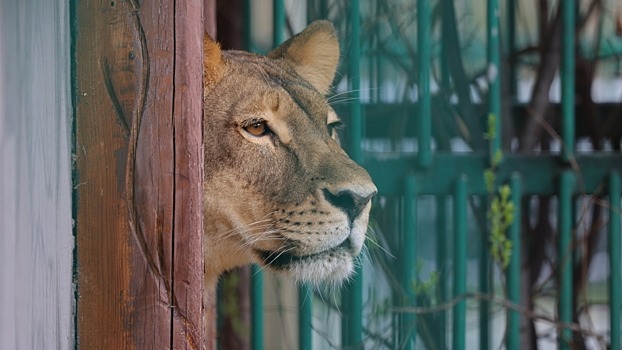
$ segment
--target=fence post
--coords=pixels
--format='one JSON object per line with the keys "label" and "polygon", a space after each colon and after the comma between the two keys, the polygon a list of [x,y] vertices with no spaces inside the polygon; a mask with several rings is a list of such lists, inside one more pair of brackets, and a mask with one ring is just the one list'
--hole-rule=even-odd
{"label": "fence post", "polygon": [[133,1],[75,2],[74,92],[76,96],[75,115],[75,179],[81,183],[76,189],[76,260],[77,270],[76,332],[81,348],[210,348],[214,344],[205,341],[205,332],[211,332],[213,324],[203,325],[204,278],[203,273],[203,218],[202,79],[203,1],[187,1],[182,4],[167,0],[138,3]]}
{"label": "fence post", "polygon": [[[558,198],[559,205],[558,232],[558,285],[559,295],[558,308],[559,322],[567,324],[572,323],[572,305],[573,285],[572,281],[573,259],[573,198],[573,192],[575,184],[575,179],[574,174],[571,170],[567,170],[562,173],[560,181],[560,190]],[[567,328],[562,328],[559,333],[558,343],[561,350],[567,350],[572,339],[572,332]]]}
{"label": "fence post", "polygon": [[[488,94],[488,122],[494,124],[487,127],[494,133],[489,140],[489,162],[492,164],[501,160],[496,158],[501,154],[501,124],[503,119],[501,116],[501,88],[500,80],[501,76],[500,45],[499,6],[498,0],[487,0],[487,77],[489,89]],[[482,230],[485,232],[481,245],[480,272],[480,291],[484,294],[490,294],[491,272],[489,245],[490,228],[487,226]],[[479,334],[480,338],[480,350],[486,350],[490,348],[490,302],[483,299],[480,302],[480,330]]]}
{"label": "fence post", "polygon": [[[462,174],[458,179],[455,186],[454,193],[454,250],[453,273],[454,273],[453,298],[464,298],[466,291],[467,257],[467,180],[466,175]],[[453,310],[453,344],[452,349],[457,350],[463,350],[466,346],[466,300],[462,299],[455,304]]]}
{"label": "fence post", "polygon": [[312,320],[313,290],[306,284],[302,284],[299,288],[298,294],[299,304],[299,350],[312,350]]}
{"label": "fence post", "polygon": [[[521,257],[521,203],[522,193],[521,176],[516,173],[511,175],[510,181],[511,195],[511,199],[514,206],[514,219],[509,228],[509,239],[512,245],[510,259],[506,274],[507,280],[508,300],[515,305],[520,305],[521,301],[520,299]],[[507,325],[506,350],[518,350],[520,346],[520,315],[518,311],[509,309],[506,311],[507,317]]]}
{"label": "fence post", "polygon": [[562,14],[562,50],[561,73],[561,91],[562,117],[563,121],[562,126],[562,156],[563,160],[568,161],[573,158],[575,135],[575,18],[576,4],[575,0],[565,0],[560,3]]}
{"label": "fence post", "polygon": [[254,350],[262,350],[264,342],[263,312],[263,273],[260,267],[256,265],[252,265],[251,270],[251,282],[252,286],[251,299],[251,348]]}
{"label": "fence post", "polygon": [[418,107],[417,116],[419,121],[418,130],[418,165],[423,168],[429,167],[431,163],[431,107],[430,84],[430,53],[431,49],[430,20],[430,0],[417,0],[417,42],[418,50],[417,54],[418,58]]}
{"label": "fence post", "polygon": [[[416,273],[417,255],[417,197],[416,178],[411,175],[405,179],[404,196],[403,221],[403,232],[401,246],[400,262],[401,270],[401,281],[403,306],[408,307],[416,306],[416,295],[413,289],[417,279]],[[399,349],[407,350],[415,348],[416,334],[416,317],[414,313],[404,312],[400,314]]]}
{"label": "fence post", "polygon": [[621,265],[622,265],[621,246],[621,214],[620,199],[621,195],[620,182],[620,177],[618,173],[613,172],[610,176],[609,183],[609,235],[608,239],[609,251],[610,275],[610,291],[609,295],[610,301],[610,345],[609,349],[621,349],[621,333],[620,310],[622,310]]}
{"label": "fence post", "polygon": [[[348,20],[350,31],[349,71],[348,73],[349,89],[353,94],[350,106],[350,135],[349,150],[351,158],[358,163],[362,162],[361,144],[363,125],[360,98],[360,25],[359,0],[353,0],[349,2],[349,9]],[[357,265],[353,276],[350,282],[345,284],[342,294],[342,303],[345,313],[342,323],[342,346],[352,348],[362,348],[362,287],[363,279],[361,266]]]}
{"label": "fence post", "polygon": [[[437,270],[439,273],[439,297],[438,304],[442,304],[446,302],[447,298],[447,275],[448,271],[447,264],[447,241],[448,237],[447,230],[448,228],[446,223],[447,217],[447,201],[445,195],[438,195],[436,198],[436,225],[437,241],[436,254]],[[447,342],[447,329],[446,325],[447,315],[447,310],[443,310],[438,313],[439,320],[438,324],[439,348],[443,349],[446,348]]]}

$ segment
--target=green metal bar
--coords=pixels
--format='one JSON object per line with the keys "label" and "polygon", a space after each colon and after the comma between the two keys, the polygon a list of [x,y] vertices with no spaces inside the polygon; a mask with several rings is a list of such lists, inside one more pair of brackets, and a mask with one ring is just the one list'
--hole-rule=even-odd
{"label": "green metal bar", "polygon": [[[374,91],[375,101],[379,103],[382,95],[383,69],[384,63],[382,57],[382,53],[376,52],[374,56],[375,67],[376,73],[376,82],[374,86],[375,87]],[[375,34],[374,48],[378,48],[380,40],[381,30],[382,26],[380,21],[378,21],[374,30]],[[381,16],[382,12],[382,1],[375,1],[375,12],[377,17]]]}
{"label": "green metal bar", "polygon": [[562,48],[561,79],[562,117],[563,121],[562,130],[563,149],[562,156],[566,162],[573,158],[575,138],[575,39],[575,22],[576,0],[565,0],[561,2],[562,18]]}
{"label": "green metal bar", "polygon": [[[439,283],[439,299],[438,304],[442,304],[445,303],[447,296],[447,271],[446,267],[447,261],[447,229],[446,222],[447,218],[446,205],[446,197],[441,195],[436,197],[436,227],[437,243],[436,252],[437,270],[440,276]],[[438,335],[439,349],[444,349],[447,347],[446,314],[445,310],[439,312],[438,317],[439,321],[438,322],[439,327],[435,331]]]}
{"label": "green metal bar", "polygon": [[[509,227],[508,237],[511,242],[511,255],[507,270],[507,282],[508,300],[517,305],[521,304],[520,296],[521,258],[521,207],[522,189],[521,178],[519,174],[515,173],[510,177],[511,200],[514,205],[514,219]],[[507,309],[506,350],[518,350],[520,347],[520,316],[519,311]]]}
{"label": "green metal bar", "polygon": [[256,265],[252,265],[251,270],[252,278],[251,285],[252,283],[251,304],[252,311],[251,314],[251,348],[254,350],[262,350],[264,342],[263,341],[264,330],[263,323],[263,274],[260,268]]}
{"label": "green metal bar", "polygon": [[620,177],[618,173],[611,173],[609,181],[609,199],[610,203],[609,212],[609,235],[608,239],[609,251],[610,275],[610,294],[609,292],[610,304],[610,349],[622,349],[621,340],[621,325],[622,293],[621,268],[622,264],[621,245],[621,211],[620,200],[621,194]]}
{"label": "green metal bar", "polygon": [[[489,240],[490,233],[487,227],[482,232],[482,236],[480,242],[479,277],[479,292],[483,295],[489,295],[491,290],[490,286],[491,280],[490,276],[491,274],[490,256],[489,247],[490,247]],[[488,350],[490,347],[490,319],[491,309],[490,302],[483,299],[479,301],[479,316],[480,320],[479,325],[480,350]],[[481,206],[480,211],[486,211],[487,206]],[[480,197],[485,200],[486,197]],[[482,216],[485,217],[485,212]]]}
{"label": "green metal bar", "polygon": [[430,70],[431,34],[430,25],[431,19],[430,0],[417,0],[417,20],[418,72],[419,76],[418,83],[418,117],[419,121],[418,134],[418,165],[423,168],[429,167],[431,163],[431,106],[430,83]]}
{"label": "green metal bar", "polygon": [[286,13],[285,11],[284,0],[273,0],[273,44],[275,47],[283,42],[285,25],[285,19]]}
{"label": "green metal bar", "polygon": [[[467,176],[461,175],[456,183],[454,191],[454,253],[453,270],[454,274],[453,285],[453,298],[459,298],[466,294],[467,255]],[[463,350],[466,346],[466,300],[461,300],[454,305],[453,310],[453,350]]]}
{"label": "green metal bar", "polygon": [[351,136],[350,139],[349,149],[352,159],[358,162],[362,162],[361,143],[363,126],[362,113],[362,109],[360,101],[360,84],[361,80],[360,59],[361,52],[360,43],[360,25],[359,2],[358,0],[349,1],[349,13],[348,17],[349,21],[350,35],[349,41],[350,49],[348,58],[349,62],[348,66],[349,68],[348,75],[349,89],[352,93],[350,107],[350,124],[348,127]]}
{"label": "green metal bar", "polygon": [[[418,185],[419,195],[452,195],[455,178],[461,174],[465,174],[469,179],[469,194],[474,195],[486,195],[487,191],[482,174],[488,167],[488,152],[475,152],[462,154],[435,152],[432,166],[424,172],[415,173]],[[560,170],[559,165],[559,156],[552,154],[531,155],[521,154],[506,154],[503,162],[497,170],[497,178],[500,184],[507,181],[513,172],[519,172],[523,174],[537,174],[537,176],[526,176],[523,180],[524,194],[557,195]],[[385,153],[365,153],[365,165],[381,194],[388,196],[400,195],[404,192],[400,179],[403,175],[415,171],[416,155],[403,155],[399,157],[389,156]],[[608,152],[607,153],[577,154],[576,159],[577,168],[582,171],[582,187],[583,193],[593,193],[601,188],[603,179],[608,177],[611,170],[622,174],[622,153]]]}
{"label": "green metal bar", "polygon": [[516,101],[517,93],[517,76],[516,61],[513,56],[516,50],[516,8],[517,4],[516,0],[507,0],[506,10],[507,12],[507,51],[509,58],[509,83],[508,81],[509,91],[512,101]]}
{"label": "green metal bar", "polygon": [[326,19],[328,18],[329,13],[329,9],[328,0],[320,0],[320,14],[321,18]]}
{"label": "green metal bar", "polygon": [[299,315],[299,350],[312,350],[312,296],[313,290],[306,284],[299,285],[299,304],[300,308]]}
{"label": "green metal bar", "polygon": [[[350,127],[349,151],[353,160],[362,163],[361,141],[363,126],[360,98],[360,25],[359,4],[359,0],[353,0],[349,2],[349,10],[348,19],[350,31],[349,44],[350,42],[348,81],[349,79],[349,88],[353,93],[350,108]],[[342,303],[345,313],[342,319],[342,347],[357,347],[362,346],[362,286],[363,284],[361,266],[357,264],[354,274],[350,282],[346,284],[342,294]]]}
{"label": "green metal bar", "polygon": [[307,0],[307,23],[310,23],[315,20],[320,19],[328,19],[328,5],[327,0]]}
{"label": "green metal bar", "polygon": [[[575,183],[575,178],[574,173],[570,170],[566,170],[561,174],[560,185],[560,190],[558,200],[559,204],[558,233],[558,240],[559,282],[558,286],[559,294],[558,309],[559,321],[563,323],[572,323],[572,301],[573,285],[572,281],[573,259],[572,239],[573,223],[573,194]],[[571,340],[572,334],[569,329],[563,327],[560,331],[558,342],[560,350],[565,350],[569,349],[569,343]]]}
{"label": "green metal bar", "polygon": [[501,88],[500,79],[501,75],[500,52],[500,37],[499,14],[499,7],[498,0],[487,0],[487,62],[488,60],[487,76],[489,85],[488,112],[495,117],[495,136],[490,141],[490,147],[491,157],[494,157],[496,153],[500,150],[501,128]]}
{"label": "green metal bar", "polygon": [[243,40],[245,46],[248,51],[253,51],[252,36],[252,19],[251,12],[252,14],[251,4],[251,0],[244,0],[243,7],[243,18],[244,22],[243,29]]}
{"label": "green metal bar", "polygon": [[[414,176],[408,176],[405,181],[403,219],[403,230],[400,259],[401,274],[400,278],[401,285],[404,293],[403,298],[403,306],[410,307],[415,306],[415,296],[413,288],[416,280],[417,247],[416,243],[417,239],[417,203],[416,180]],[[415,348],[416,332],[416,318],[414,313],[402,313],[400,319],[400,344],[399,349],[408,350]]]}
{"label": "green metal bar", "polygon": [[[487,77],[489,86],[488,107],[488,114],[494,121],[494,136],[489,140],[489,160],[490,164],[498,161],[497,156],[501,149],[501,92],[500,79],[501,75],[500,52],[500,41],[499,8],[498,0],[487,0]],[[488,237],[490,234],[487,227],[484,236],[481,241],[481,245],[479,273],[479,290],[484,295],[490,294],[490,264],[489,241]],[[479,336],[481,350],[489,350],[491,340],[490,333],[490,312],[491,314],[490,303],[483,299],[479,302],[480,306],[479,312],[480,318]]]}

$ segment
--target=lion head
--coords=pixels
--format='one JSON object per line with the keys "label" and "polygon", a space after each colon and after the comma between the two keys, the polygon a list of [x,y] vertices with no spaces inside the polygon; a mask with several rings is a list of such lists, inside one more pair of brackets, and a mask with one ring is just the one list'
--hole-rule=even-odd
{"label": "lion head", "polygon": [[315,283],[323,281],[340,281],[352,273],[355,259],[363,247],[372,197],[377,191],[367,172],[348,157],[339,144],[334,129],[341,124],[325,98],[333,79],[339,58],[339,46],[332,24],[326,21],[317,21],[265,56],[239,51],[224,51],[210,38],[205,38],[204,87],[205,230],[206,276],[215,281],[222,272],[240,265],[251,263],[292,276],[296,280]]}

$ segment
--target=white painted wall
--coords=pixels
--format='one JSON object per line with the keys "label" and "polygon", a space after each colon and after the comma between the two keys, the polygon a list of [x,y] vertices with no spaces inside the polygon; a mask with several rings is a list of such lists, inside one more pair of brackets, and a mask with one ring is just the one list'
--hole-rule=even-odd
{"label": "white painted wall", "polygon": [[67,1],[8,0],[0,2],[0,349],[68,349],[73,347],[73,310],[72,261],[73,241],[71,221],[70,103],[70,47],[69,10]]}

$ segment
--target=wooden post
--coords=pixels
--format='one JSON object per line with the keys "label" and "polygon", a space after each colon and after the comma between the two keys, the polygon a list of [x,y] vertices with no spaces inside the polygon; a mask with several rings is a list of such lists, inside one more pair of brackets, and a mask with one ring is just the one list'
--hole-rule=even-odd
{"label": "wooden post", "polygon": [[202,183],[203,169],[202,133],[202,76],[203,0],[182,1],[164,0],[141,2],[131,1],[76,2],[75,35],[75,83],[76,104],[75,147],[77,275],[77,333],[79,347],[85,349],[111,348],[120,349],[196,349],[211,348],[212,341],[206,343],[203,316],[203,247]]}

